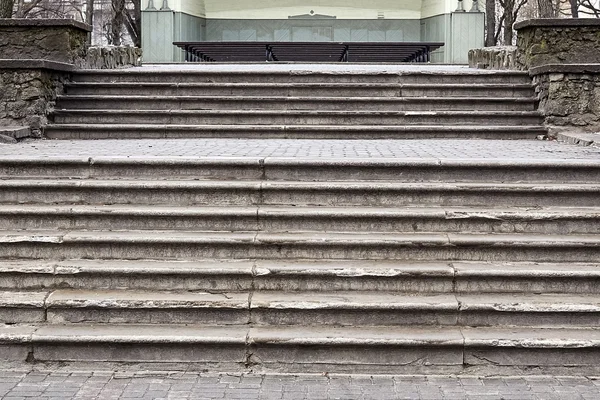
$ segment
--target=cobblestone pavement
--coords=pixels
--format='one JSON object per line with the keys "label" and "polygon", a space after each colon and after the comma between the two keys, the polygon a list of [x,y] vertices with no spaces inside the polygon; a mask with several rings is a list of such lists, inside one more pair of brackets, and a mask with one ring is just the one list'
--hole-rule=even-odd
{"label": "cobblestone pavement", "polygon": [[31,399],[144,399],[284,399],[305,399],[309,400],[330,399],[424,399],[473,399],[484,400],[488,399],[595,400],[600,398],[600,378],[570,377],[499,377],[495,378],[424,376],[310,375],[268,375],[137,372],[133,373],[42,371],[24,372],[0,371],[0,395],[4,400]]}
{"label": "cobblestone pavement", "polygon": [[480,159],[549,160],[577,159],[600,160],[600,148],[573,145],[551,141],[521,140],[517,141],[481,140],[333,140],[235,139],[160,139],[156,140],[131,140],[71,141],[31,140],[16,144],[0,144],[0,158],[25,157],[97,157],[102,156],[133,157],[299,157],[336,159],[351,158],[386,158],[403,159],[410,158],[459,159],[467,160]]}

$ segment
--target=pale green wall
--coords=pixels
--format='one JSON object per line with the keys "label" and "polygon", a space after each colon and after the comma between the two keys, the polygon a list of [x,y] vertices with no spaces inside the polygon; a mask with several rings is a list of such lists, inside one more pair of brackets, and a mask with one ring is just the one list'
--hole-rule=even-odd
{"label": "pale green wall", "polygon": [[243,20],[209,19],[206,22],[206,40],[213,41],[235,41],[239,40],[270,41],[311,41],[315,40],[326,41],[420,41],[420,20],[416,19],[410,20],[348,20],[326,19],[288,19],[266,20]]}
{"label": "pale green wall", "polygon": [[[352,19],[340,18],[340,14],[348,17],[347,7],[366,1],[338,0],[316,1],[323,7],[304,8],[291,12],[289,8],[280,9],[278,13],[291,14],[278,19],[236,18],[210,18],[211,7],[216,10],[217,4],[223,10],[234,7],[234,0],[223,0],[219,2],[211,0],[192,2],[188,0],[169,0],[169,8],[192,10],[188,13],[173,11],[142,11],[142,45],[144,52],[144,62],[164,62],[183,61],[183,52],[171,44],[175,41],[235,41],[239,40],[262,41],[424,41],[439,41],[447,44],[432,54],[432,63],[466,63],[468,49],[482,47],[484,43],[484,13],[452,12],[457,6],[455,0],[425,0],[410,3],[424,15],[438,13],[429,17],[393,19],[384,14],[385,18],[375,19],[363,9],[363,18]],[[374,0],[369,3],[372,12],[392,3],[400,5],[402,1]],[[308,13],[312,10],[317,14],[329,15],[336,18],[323,18],[307,16],[298,18],[287,18],[291,15],[297,16]],[[322,4],[331,4],[344,3],[346,7],[331,8],[329,12]],[[263,0],[255,2],[265,6],[271,5],[275,0]],[[277,0],[284,6],[298,2],[295,0]],[[465,0],[465,7],[468,11],[472,5],[472,0]],[[162,5],[162,0],[154,0],[154,6],[159,9]],[[415,10],[402,10],[410,15],[414,15]],[[210,13],[208,18],[201,17],[206,13]]]}

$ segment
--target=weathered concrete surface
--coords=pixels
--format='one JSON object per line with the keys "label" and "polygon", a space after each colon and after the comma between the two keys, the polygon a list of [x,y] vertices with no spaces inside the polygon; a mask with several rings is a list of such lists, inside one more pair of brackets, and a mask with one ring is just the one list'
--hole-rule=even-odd
{"label": "weathered concrete surface", "polygon": [[517,46],[519,50],[517,62],[528,69],[549,64],[600,63],[600,35],[600,22],[594,18],[580,18],[568,19],[538,19],[528,20],[516,23],[514,27],[517,31]]}
{"label": "weathered concrete surface", "polygon": [[564,127],[575,126],[578,130],[595,131],[600,127],[600,64],[568,64],[564,65],[551,64],[530,69],[539,99],[539,110],[545,117],[546,124],[552,127]]}
{"label": "weathered concrete surface", "polygon": [[0,59],[41,59],[71,64],[80,65],[86,56],[86,40],[91,28],[84,24],[73,20],[49,19],[0,19]]}
{"label": "weathered concrete surface", "polygon": [[32,136],[40,138],[42,126],[47,124],[47,116],[53,107],[57,94],[62,91],[62,86],[68,76],[60,72],[40,68],[30,67],[27,61],[20,60],[16,62],[3,65],[0,64],[0,85],[3,89],[0,93],[0,125],[17,126],[30,130]]}
{"label": "weathered concrete surface", "polygon": [[518,48],[515,46],[499,46],[495,47],[490,47],[474,49],[470,50],[468,56],[470,69],[471,68],[497,70],[525,70],[524,66],[518,56]]}
{"label": "weathered concrete surface", "polygon": [[80,67],[87,69],[113,69],[134,67],[141,65],[142,55],[142,50],[139,48],[123,46],[118,47],[112,46],[105,47],[90,47],[86,50],[85,61],[81,63]]}

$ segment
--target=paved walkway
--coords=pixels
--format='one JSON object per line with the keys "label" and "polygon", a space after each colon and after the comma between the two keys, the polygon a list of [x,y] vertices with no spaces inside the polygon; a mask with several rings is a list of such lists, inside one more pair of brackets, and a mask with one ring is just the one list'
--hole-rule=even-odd
{"label": "paved walkway", "polygon": [[105,140],[73,141],[31,140],[16,144],[0,144],[0,158],[63,157],[98,157],[102,156],[129,157],[299,157],[336,159],[355,158],[388,158],[401,159],[414,158],[475,160],[480,159],[551,160],[577,159],[600,160],[600,148],[573,145],[551,141],[524,140],[512,141],[490,140],[458,140],[454,139],[426,140],[326,140],[244,139],[159,139],[157,140]]}
{"label": "paved walkway", "polygon": [[376,400],[401,399],[422,400],[429,399],[469,399],[486,400],[490,399],[591,400],[600,399],[600,379],[577,377],[507,377],[495,378],[426,376],[306,375],[261,375],[137,372],[131,373],[50,371],[18,372],[0,370],[0,395],[4,400],[31,399],[87,399],[195,399],[280,399],[285,400],[304,399],[308,400],[331,399],[372,399]]}

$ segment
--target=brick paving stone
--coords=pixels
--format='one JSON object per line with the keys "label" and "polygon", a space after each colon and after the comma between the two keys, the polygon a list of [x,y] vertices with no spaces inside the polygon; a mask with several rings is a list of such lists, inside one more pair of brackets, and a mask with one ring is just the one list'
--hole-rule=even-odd
{"label": "brick paving stone", "polygon": [[187,158],[210,157],[247,157],[261,159],[272,157],[292,158],[296,157],[337,159],[360,158],[384,158],[405,159],[409,158],[448,159],[494,159],[535,160],[583,159],[594,160],[600,159],[600,148],[580,146],[557,142],[528,140],[511,141],[493,140],[459,141],[450,139],[409,140],[322,140],[299,139],[292,142],[285,139],[185,139],[139,139],[137,140],[103,140],[99,141],[75,140],[50,141],[46,140],[31,140],[9,145],[0,145],[0,158],[63,157],[142,157],[146,158],[159,157],[180,157]]}
{"label": "brick paving stone", "polygon": [[162,374],[152,375],[131,373],[127,375],[120,373],[113,375],[104,374],[96,379],[94,374],[55,374],[51,371],[43,373],[33,372],[18,376],[16,380],[0,383],[0,396],[3,400],[14,398],[47,400],[52,399],[75,399],[79,400],[96,399],[141,399],[145,400],[170,399],[244,399],[287,400],[376,399],[455,400],[478,399],[551,400],[555,399],[582,400],[600,399],[600,387],[597,380],[581,377],[453,377],[395,376],[337,375],[326,377],[319,375],[278,375],[238,374],[204,375],[200,373],[182,375]]}

